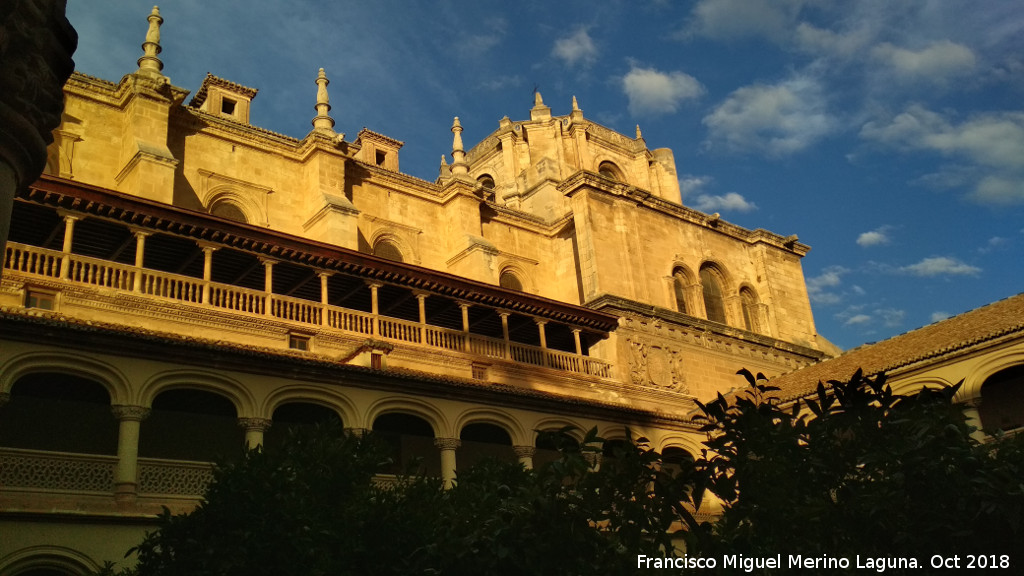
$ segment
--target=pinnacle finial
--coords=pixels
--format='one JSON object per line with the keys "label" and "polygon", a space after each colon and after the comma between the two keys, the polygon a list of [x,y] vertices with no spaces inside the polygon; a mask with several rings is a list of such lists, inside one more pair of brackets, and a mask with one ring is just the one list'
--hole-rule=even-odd
{"label": "pinnacle finial", "polygon": [[580,110],[577,100],[576,96],[572,96],[572,111],[576,111]]}
{"label": "pinnacle finial", "polygon": [[317,115],[312,122],[315,130],[324,130],[332,132],[335,122],[329,115],[330,108],[329,99],[327,88],[329,81],[326,76],[324,69],[320,68],[315,82],[318,86],[317,93],[317,102],[315,107]]}
{"label": "pinnacle finial", "polygon": [[468,166],[465,161],[465,156],[464,147],[461,134],[463,130],[458,117],[455,116],[451,130],[453,133],[453,145],[452,154],[453,158],[452,169],[452,175],[459,175],[468,174]]}
{"label": "pinnacle finial", "polygon": [[636,139],[641,139],[642,137],[642,133],[639,124],[637,124],[636,127]]}
{"label": "pinnacle finial", "polygon": [[537,107],[542,106],[544,105],[543,100],[541,94],[538,90],[534,90],[534,106]]}
{"label": "pinnacle finial", "polygon": [[442,154],[441,158],[440,165],[442,168],[447,166],[446,156]]}
{"label": "pinnacle finial", "polygon": [[162,50],[160,43],[160,27],[163,22],[163,18],[160,15],[158,6],[154,6],[151,12],[147,19],[149,24],[145,40],[142,46],[144,54],[137,62],[139,66],[138,72],[150,75],[161,76],[163,64],[158,55]]}

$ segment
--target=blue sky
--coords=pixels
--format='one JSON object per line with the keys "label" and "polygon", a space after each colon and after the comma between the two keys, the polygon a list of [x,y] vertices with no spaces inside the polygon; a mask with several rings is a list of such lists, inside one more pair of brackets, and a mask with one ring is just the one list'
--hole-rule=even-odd
{"label": "blue sky", "polygon": [[[442,154],[450,153],[452,116],[460,116],[467,148],[497,128],[500,118],[527,119],[536,86],[555,115],[567,114],[575,95],[586,117],[630,136],[638,123],[650,148],[670,147],[674,152],[686,204],[746,227],[797,235],[813,249],[803,262],[819,332],[844,349],[883,339],[1024,290],[1024,4],[1017,0],[853,1],[743,0],[560,2],[241,1],[167,0],[161,3],[164,72],[175,85],[196,91],[206,71],[260,90],[251,113],[252,124],[298,138],[311,129],[318,67],[326,68],[335,127],[353,138],[363,126],[403,141],[401,171],[433,181]],[[137,67],[151,3],[107,0],[71,0],[67,15],[80,34],[76,69],[114,82]]]}

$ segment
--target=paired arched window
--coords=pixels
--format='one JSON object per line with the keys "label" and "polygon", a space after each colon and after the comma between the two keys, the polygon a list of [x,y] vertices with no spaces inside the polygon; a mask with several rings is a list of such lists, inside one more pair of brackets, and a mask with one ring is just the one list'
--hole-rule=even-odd
{"label": "paired arched window", "polygon": [[705,266],[700,269],[700,279],[702,287],[702,292],[705,308],[706,316],[708,320],[725,324],[726,318],[723,289],[720,273],[711,266]]}
{"label": "paired arched window", "polygon": [[382,237],[375,242],[372,249],[372,253],[377,256],[390,260],[398,262],[402,262],[404,261],[402,253],[396,243],[391,240]]}
{"label": "paired arched window", "polygon": [[741,308],[745,329],[752,332],[759,332],[759,326],[757,314],[757,299],[754,293],[751,289],[745,287],[740,290],[740,296]]}
{"label": "paired arched window", "polygon": [[673,272],[672,276],[673,290],[677,311],[683,313],[688,313],[686,302],[686,292],[689,282],[682,268],[676,268]]}

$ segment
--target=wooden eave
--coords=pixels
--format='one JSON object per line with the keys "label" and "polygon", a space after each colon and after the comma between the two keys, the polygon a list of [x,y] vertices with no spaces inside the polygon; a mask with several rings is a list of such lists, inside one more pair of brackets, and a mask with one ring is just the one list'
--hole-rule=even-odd
{"label": "wooden eave", "polygon": [[395,262],[368,254],[251,225],[236,222],[99,187],[44,175],[34,184],[19,191],[18,199],[117,221],[133,226],[220,244],[267,257],[434,293],[456,299],[557,321],[606,334],[617,327],[618,316],[544,298],[405,263]]}

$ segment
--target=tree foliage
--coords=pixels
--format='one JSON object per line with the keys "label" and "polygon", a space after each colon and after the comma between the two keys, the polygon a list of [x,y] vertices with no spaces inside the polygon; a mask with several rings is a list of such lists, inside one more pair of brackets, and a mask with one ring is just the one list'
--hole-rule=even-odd
{"label": "tree foliage", "polygon": [[[707,450],[694,462],[670,468],[642,438],[608,445],[592,429],[580,443],[569,441],[568,430],[551,433],[562,457],[530,471],[511,463],[487,462],[461,472],[453,489],[444,491],[437,480],[409,473],[388,484],[375,483],[374,476],[388,467],[387,451],[374,436],[356,437],[331,427],[296,431],[285,449],[275,453],[252,451],[236,462],[218,467],[204,501],[189,515],[163,514],[159,527],[136,548],[139,566],[129,571],[140,576],[202,575],[491,574],[636,574],[639,554],[651,557],[741,554],[750,557],[871,555],[927,558],[936,553],[1009,554],[1022,539],[1024,512],[1024,435],[983,444],[974,439],[961,407],[953,402],[958,386],[906,395],[894,394],[882,376],[871,378],[857,372],[850,380],[819,384],[816,394],[795,403],[780,404],[764,377],[742,370],[750,389],[732,401],[720,396],[701,408]],[[720,502],[722,511],[713,521],[700,522],[690,513],[713,500]]]}
{"label": "tree foliage", "polygon": [[952,401],[960,385],[902,395],[894,394],[882,374],[871,379],[858,371],[850,380],[818,385],[816,393],[784,409],[772,395],[777,389],[746,371],[741,371],[751,385],[747,394],[731,403],[720,397],[704,407],[709,452],[697,464],[700,483],[724,501],[724,512],[714,527],[706,526],[702,553],[765,556],[790,553],[811,556],[880,556],[929,558],[934,554],[1010,554],[1021,541],[1024,515],[1023,436],[982,444],[973,438],[962,407]]}

